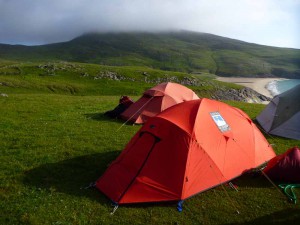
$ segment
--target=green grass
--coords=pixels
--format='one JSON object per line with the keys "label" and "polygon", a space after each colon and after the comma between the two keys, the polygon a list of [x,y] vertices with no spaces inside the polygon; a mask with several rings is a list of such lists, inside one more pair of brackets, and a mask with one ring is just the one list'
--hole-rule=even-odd
{"label": "green grass", "polygon": [[98,33],[86,34],[67,42],[38,46],[24,46],[0,45],[0,58],[8,60],[33,61],[67,61],[116,66],[138,66],[149,67],[168,71],[199,72],[210,73],[225,76],[276,76],[296,79],[300,77],[300,49],[279,48],[253,44],[209,34],[193,32],[183,31],[181,32],[172,32],[150,33],[144,32]]}
{"label": "green grass", "polygon": [[[98,178],[105,170],[110,162],[115,159],[140,126],[125,125],[118,131],[121,126],[122,122],[104,117],[102,113],[116,105],[118,100],[118,96],[74,96],[51,94],[13,94],[6,98],[0,98],[1,112],[0,133],[1,147],[1,198],[2,224],[15,224],[19,223],[38,224],[149,224],[192,224],[207,223],[211,224],[242,223],[249,221],[268,221],[274,216],[274,221],[283,217],[285,222],[299,218],[299,205],[294,205],[288,202],[271,184],[261,177],[255,178],[244,176],[236,181],[240,191],[236,192],[225,186],[226,192],[220,186],[185,201],[183,213],[176,212],[176,203],[140,204],[120,207],[112,217],[109,213],[113,209],[109,201],[99,192],[93,189],[80,189]],[[289,147],[300,143],[295,141],[272,137],[269,141],[276,144],[275,149],[279,154]],[[241,107],[253,116],[264,106],[232,102],[232,105]],[[241,212],[238,216],[236,209]]]}
{"label": "green grass", "polygon": [[[108,166],[119,154],[140,126],[124,125],[122,121],[107,118],[102,114],[117,105],[120,94],[127,94],[136,99],[141,95],[144,89],[154,85],[140,81],[113,81],[106,79],[93,80],[93,77],[102,69],[107,71],[108,69],[92,65],[81,65],[83,71],[77,71],[79,64],[67,71],[56,70],[54,75],[38,75],[45,70],[38,69],[35,64],[26,64],[20,67],[21,72],[17,74],[8,70],[11,74],[0,74],[0,83],[10,82],[11,86],[0,86],[0,93],[7,93],[9,97],[0,97],[0,199],[0,224],[250,224],[295,223],[300,220],[300,205],[291,203],[263,177],[242,176],[235,181],[239,188],[239,193],[225,186],[218,187],[197,195],[185,201],[183,213],[177,212],[175,202],[164,203],[125,205],[120,206],[113,216],[110,214],[112,207],[109,200],[100,192],[94,189],[81,189],[100,177]],[[160,78],[165,72],[142,68],[126,68],[116,67],[108,70],[128,75],[137,80],[145,70],[153,77]],[[299,141],[276,137],[266,136],[274,146],[275,153],[282,153],[289,147],[300,144]],[[230,101],[226,103],[245,110],[252,119],[263,109],[263,105]],[[205,85],[193,88],[198,92],[208,94],[216,87],[228,88],[225,84],[213,82],[210,75],[203,81]],[[63,88],[67,85],[78,88],[76,93]],[[46,86],[50,84],[58,86],[53,92]],[[80,76],[81,72],[90,73],[88,77]],[[172,76],[186,76],[175,72]],[[297,190],[298,198],[300,191]]]}
{"label": "green grass", "polygon": [[[121,66],[123,67],[111,66],[104,66],[93,64],[74,63],[64,62],[23,63],[12,63],[8,65],[4,62],[0,63],[0,90],[5,93],[49,93],[79,95],[137,95],[159,83],[168,81],[177,82],[184,82],[190,79],[199,86],[192,86],[186,85],[193,89],[199,96],[207,97],[219,89],[241,88],[241,86],[216,81],[214,75],[209,73],[195,74],[189,74],[182,72],[163,71],[145,67]],[[117,77],[118,81],[110,79],[111,75]]]}

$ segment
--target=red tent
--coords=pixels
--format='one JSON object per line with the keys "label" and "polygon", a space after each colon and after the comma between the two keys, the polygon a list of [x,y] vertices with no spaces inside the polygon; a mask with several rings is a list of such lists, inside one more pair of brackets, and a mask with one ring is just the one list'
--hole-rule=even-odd
{"label": "red tent", "polygon": [[182,200],[233,179],[249,169],[259,166],[275,156],[274,151],[257,127],[243,111],[221,102],[203,98],[178,104],[164,111],[155,117],[149,119],[145,125],[140,129],[127,145],[120,155],[108,168],[102,176],[96,181],[96,187],[112,200],[119,204],[128,203]]}
{"label": "red tent", "polygon": [[297,147],[293,147],[286,151],[286,152],[271,159],[264,170],[264,171],[273,181],[283,182],[300,183],[300,149]]}
{"label": "red tent", "polygon": [[156,115],[166,109],[172,106],[182,102],[196,99],[200,99],[192,90],[186,87],[176,83],[166,82],[167,83],[162,83],[144,92],[143,96],[128,108],[121,114],[121,118],[137,124],[145,123],[148,118]]}

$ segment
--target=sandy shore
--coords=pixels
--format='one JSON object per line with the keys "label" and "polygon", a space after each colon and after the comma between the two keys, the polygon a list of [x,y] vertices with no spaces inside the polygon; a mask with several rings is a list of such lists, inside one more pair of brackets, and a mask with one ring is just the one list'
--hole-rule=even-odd
{"label": "sandy shore", "polygon": [[281,78],[249,78],[231,77],[217,77],[216,79],[220,81],[238,84],[243,86],[248,87],[254,90],[259,93],[271,98],[273,98],[273,97],[270,92],[266,89],[266,86],[269,82],[277,80],[285,80]]}

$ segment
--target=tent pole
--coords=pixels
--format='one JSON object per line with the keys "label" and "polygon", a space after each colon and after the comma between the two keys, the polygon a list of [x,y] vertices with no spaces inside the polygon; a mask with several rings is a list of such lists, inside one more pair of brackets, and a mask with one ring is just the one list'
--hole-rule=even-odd
{"label": "tent pole", "polygon": [[117,132],[131,119],[146,105],[147,104],[155,97],[153,95],[149,100],[136,111],[132,116],[128,119],[116,130]]}

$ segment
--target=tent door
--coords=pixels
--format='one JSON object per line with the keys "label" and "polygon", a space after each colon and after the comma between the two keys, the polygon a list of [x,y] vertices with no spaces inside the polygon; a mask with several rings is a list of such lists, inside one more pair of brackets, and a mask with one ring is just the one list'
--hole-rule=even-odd
{"label": "tent door", "polygon": [[[136,172],[135,176],[133,176],[131,180],[128,181],[128,185],[120,196],[117,202],[119,202],[131,186],[135,180],[137,178],[144,167],[148,159],[156,145],[161,139],[150,132],[146,131],[141,131],[143,132],[140,132],[138,141],[137,141],[133,147],[134,148],[138,148],[143,147],[141,148],[142,152],[142,156],[141,154],[140,157],[141,159],[143,156],[143,160],[140,160],[141,164],[140,164],[135,168],[137,169]],[[149,149],[145,149],[144,147],[149,145]],[[149,142],[148,143],[147,145],[145,145],[145,141]],[[149,144],[149,143],[151,139],[152,143],[153,144]],[[133,151],[131,152],[135,152],[137,151]]]}

